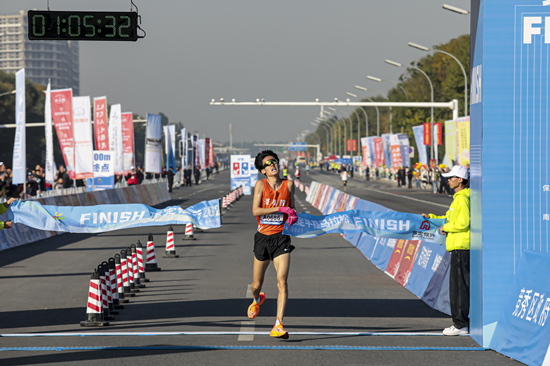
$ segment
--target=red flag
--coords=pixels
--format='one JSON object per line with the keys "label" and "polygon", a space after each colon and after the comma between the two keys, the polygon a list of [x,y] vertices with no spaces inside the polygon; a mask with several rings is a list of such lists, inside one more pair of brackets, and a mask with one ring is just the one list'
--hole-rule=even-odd
{"label": "red flag", "polygon": [[135,165],[134,158],[134,136],[133,115],[131,112],[121,113],[122,129],[123,148],[124,170],[124,174],[126,175],[130,173],[130,168]]}
{"label": "red flag", "polygon": [[353,141],[353,151],[357,151],[357,140],[355,139],[351,140]]}

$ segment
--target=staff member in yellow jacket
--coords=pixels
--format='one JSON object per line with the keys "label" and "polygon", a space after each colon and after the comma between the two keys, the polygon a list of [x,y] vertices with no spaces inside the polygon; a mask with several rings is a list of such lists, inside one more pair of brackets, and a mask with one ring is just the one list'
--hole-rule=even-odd
{"label": "staff member in yellow jacket", "polygon": [[[14,198],[10,198],[8,201],[0,205],[0,215],[4,213],[8,210],[9,205],[15,200]],[[9,229],[11,228],[13,223],[12,222],[11,220],[3,222],[1,220],[0,223],[0,230],[5,229],[3,228]]]}
{"label": "staff member in yellow jacket", "polygon": [[452,203],[445,216],[437,216],[433,214],[421,214],[426,218],[446,218],[446,224],[440,228],[440,232],[446,236],[446,249],[451,253],[449,279],[450,308],[453,321],[453,325],[443,330],[443,334],[451,336],[469,334],[469,308],[470,302],[469,298],[470,276],[470,189],[466,188],[468,184],[469,172],[464,166],[454,166],[451,171],[441,175],[447,178],[450,188],[455,190]]}

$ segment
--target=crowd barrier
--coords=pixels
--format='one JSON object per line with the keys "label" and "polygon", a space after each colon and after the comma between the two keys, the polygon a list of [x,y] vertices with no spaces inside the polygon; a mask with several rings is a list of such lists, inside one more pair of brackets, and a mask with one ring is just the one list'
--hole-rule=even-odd
{"label": "crowd barrier", "polygon": [[[108,204],[140,203],[151,206],[170,200],[170,196],[168,192],[165,179],[155,183],[135,185],[125,187],[99,191],[74,193],[36,198],[42,205],[66,206],[82,206]],[[34,229],[20,224],[14,224],[11,229],[5,229],[0,231],[0,250],[4,250],[10,248],[26,244],[57,235],[59,234],[54,231],[46,231]],[[4,221],[8,220],[8,214],[5,213],[0,216],[0,221]]]}
{"label": "crowd barrier", "polygon": [[[450,315],[450,308],[448,282],[450,256],[444,245],[428,243],[418,240],[411,240],[391,239],[371,236],[365,233],[343,234],[345,239],[351,243],[368,259],[379,268],[431,307],[444,313]],[[360,199],[332,187],[313,181],[309,187],[305,187],[300,183],[299,189],[307,193],[306,200],[325,215],[349,210],[380,211],[387,212],[391,210],[381,205]]]}

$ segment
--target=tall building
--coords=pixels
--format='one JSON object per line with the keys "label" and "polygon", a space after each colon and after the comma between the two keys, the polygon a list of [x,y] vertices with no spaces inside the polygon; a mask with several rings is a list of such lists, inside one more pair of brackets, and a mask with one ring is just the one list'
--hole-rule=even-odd
{"label": "tall building", "polygon": [[79,59],[78,42],[72,41],[28,41],[27,13],[23,11],[16,15],[0,15],[0,70],[13,73],[25,67],[25,77],[37,84],[47,85],[50,79],[52,89],[73,88],[73,95],[79,95]]}

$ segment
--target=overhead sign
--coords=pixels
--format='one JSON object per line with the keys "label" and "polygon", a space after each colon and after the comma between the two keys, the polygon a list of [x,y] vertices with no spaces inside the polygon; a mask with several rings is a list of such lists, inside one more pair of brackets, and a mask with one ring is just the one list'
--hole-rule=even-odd
{"label": "overhead sign", "polygon": [[88,40],[111,41],[136,41],[138,38],[138,14],[135,12],[97,12],[75,11],[50,11],[30,10],[28,13],[28,36],[29,40]]}
{"label": "overhead sign", "polygon": [[306,149],[306,143],[304,142],[301,142],[297,143],[293,143],[289,145],[289,151],[305,151]]}

